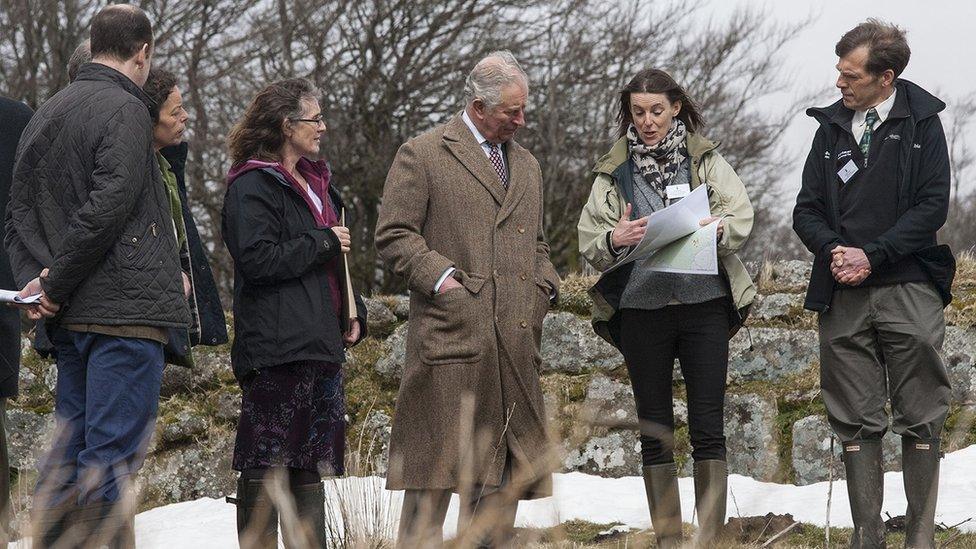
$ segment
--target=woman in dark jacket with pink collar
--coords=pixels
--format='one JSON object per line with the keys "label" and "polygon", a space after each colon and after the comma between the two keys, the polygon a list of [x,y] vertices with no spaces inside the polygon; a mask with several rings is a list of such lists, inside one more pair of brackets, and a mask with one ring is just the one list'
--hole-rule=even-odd
{"label": "woman in dark jacket with pink collar", "polygon": [[[331,174],[325,161],[315,161],[326,128],[318,102],[318,91],[305,79],[292,79],[271,84],[258,93],[228,138],[233,165],[227,177],[228,188],[223,209],[223,236],[235,265],[233,368],[242,390],[242,407],[232,467],[241,472],[237,495],[239,536],[258,547],[276,547],[277,515],[265,488],[272,469],[285,473],[301,519],[312,529],[315,546],[325,546],[323,489],[320,476],[343,475],[345,412],[341,363],[345,362],[345,347],[356,344],[365,334],[365,308],[357,294],[357,320],[342,322],[344,281],[340,255],[350,250],[349,231],[339,223],[343,203],[331,183]],[[309,540],[288,540],[288,546],[306,546]]]}

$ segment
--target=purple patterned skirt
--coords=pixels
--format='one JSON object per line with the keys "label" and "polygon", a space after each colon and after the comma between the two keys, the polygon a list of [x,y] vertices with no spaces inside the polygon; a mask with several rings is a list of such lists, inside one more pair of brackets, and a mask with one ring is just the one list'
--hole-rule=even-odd
{"label": "purple patterned skirt", "polygon": [[264,368],[242,383],[242,403],[233,460],[233,468],[239,471],[251,468],[287,467],[318,472],[324,476],[344,475],[344,456],[346,421],[342,371],[339,365],[305,361]]}

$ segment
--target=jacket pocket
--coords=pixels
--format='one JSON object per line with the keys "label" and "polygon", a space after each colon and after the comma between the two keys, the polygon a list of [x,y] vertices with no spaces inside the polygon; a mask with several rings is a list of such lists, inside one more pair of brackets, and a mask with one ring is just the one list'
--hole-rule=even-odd
{"label": "jacket pocket", "polygon": [[120,266],[124,268],[143,269],[149,267],[154,255],[154,251],[159,245],[159,228],[156,222],[152,222],[147,226],[142,234],[134,233],[124,233],[121,237],[119,243],[119,254]]}
{"label": "jacket pocket", "polygon": [[931,280],[939,294],[944,308],[952,302],[952,287],[956,271],[956,261],[948,245],[942,244],[921,249],[912,254],[923,270]]}
{"label": "jacket pocket", "polygon": [[490,325],[488,321],[491,311],[484,311],[484,300],[480,292],[487,279],[469,275],[462,275],[462,287],[436,294],[426,300],[424,311],[419,320],[419,332],[420,348],[423,362],[432,365],[474,363],[482,358]]}

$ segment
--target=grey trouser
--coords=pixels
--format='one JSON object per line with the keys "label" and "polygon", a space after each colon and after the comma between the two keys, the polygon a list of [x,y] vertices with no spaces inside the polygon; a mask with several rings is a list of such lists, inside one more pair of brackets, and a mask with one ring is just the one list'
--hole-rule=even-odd
{"label": "grey trouser", "polygon": [[820,373],[822,394],[831,426],[842,442],[881,438],[890,423],[884,407],[890,398],[892,413],[891,430],[901,436],[920,439],[938,439],[947,415],[950,399],[950,382],[940,354],[945,332],[945,323],[941,298],[933,286],[927,283],[903,283],[883,286],[845,289],[834,292],[831,309],[819,315],[820,354],[821,360]]}

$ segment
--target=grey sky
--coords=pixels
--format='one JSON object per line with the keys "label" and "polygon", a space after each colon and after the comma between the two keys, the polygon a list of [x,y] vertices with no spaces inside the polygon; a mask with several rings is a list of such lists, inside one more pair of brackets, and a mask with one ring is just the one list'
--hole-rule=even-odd
{"label": "grey sky", "polygon": [[[976,3],[971,0],[928,1],[880,0],[830,1],[826,0],[769,2],[754,0],[716,0],[702,10],[702,16],[721,18],[740,8],[758,8],[773,21],[790,22],[813,16],[813,23],[796,37],[782,52],[783,66],[796,83],[797,93],[829,88],[829,92],[816,104],[826,105],[840,97],[833,86],[836,78],[834,45],[843,33],[869,17],[877,17],[894,23],[907,30],[912,56],[909,65],[902,76],[937,94],[951,106],[951,100],[976,92],[976,59],[972,42],[976,35]],[[785,175],[781,184],[792,191],[798,190],[801,165],[816,127],[814,120],[800,113],[793,121],[785,136],[787,150],[795,161],[795,170]],[[971,148],[976,147],[976,127],[969,127],[967,141]],[[949,117],[943,114],[943,122],[949,124]],[[976,187],[975,182],[968,185],[969,191]]]}

